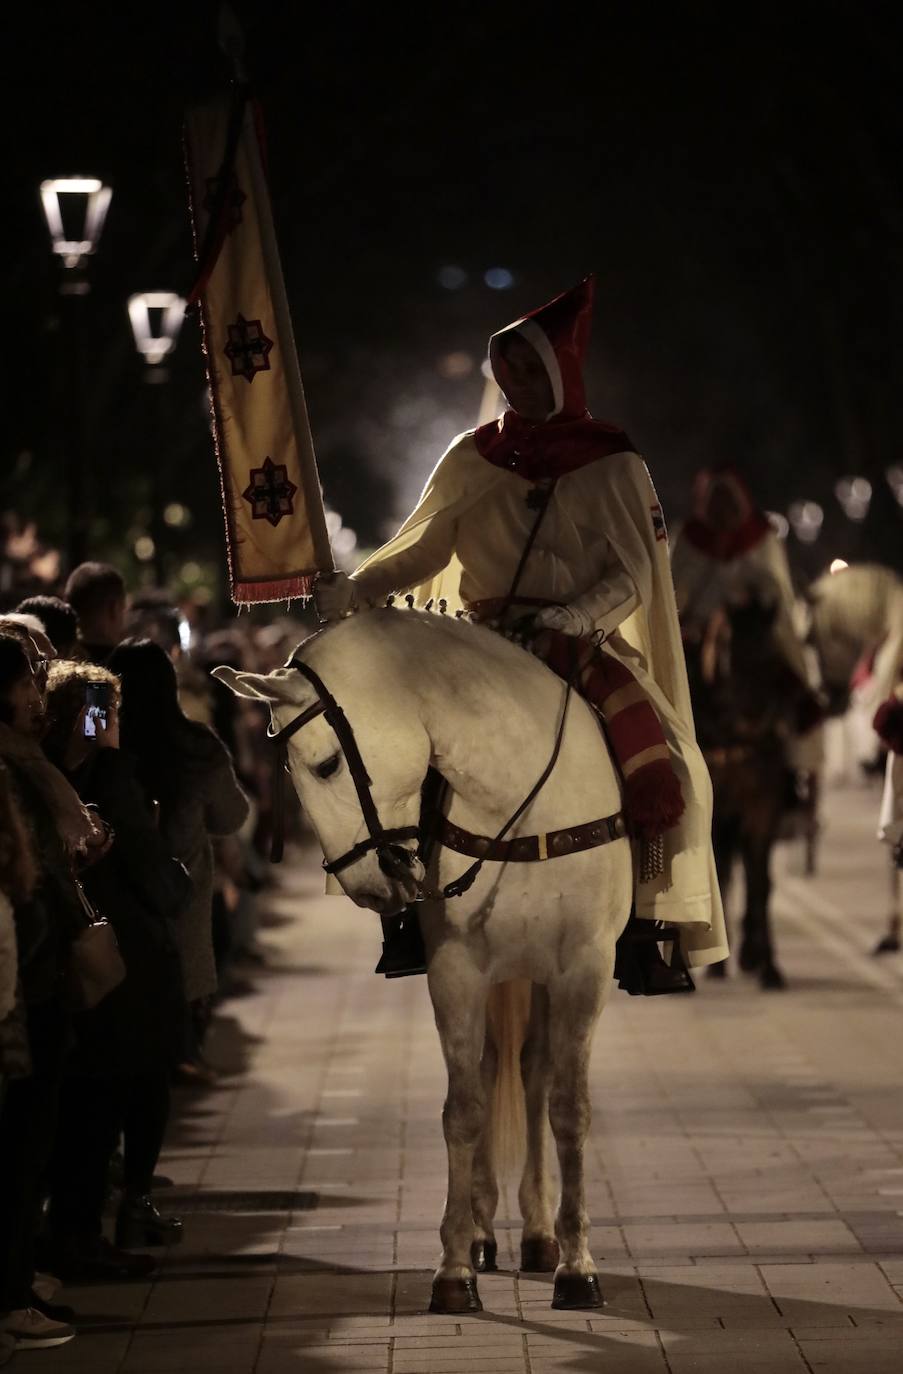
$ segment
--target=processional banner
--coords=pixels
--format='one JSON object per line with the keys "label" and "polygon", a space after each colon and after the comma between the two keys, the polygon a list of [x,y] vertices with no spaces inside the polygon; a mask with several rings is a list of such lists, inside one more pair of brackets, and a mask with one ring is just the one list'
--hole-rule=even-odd
{"label": "processional banner", "polygon": [[240,86],[233,98],[190,110],[186,120],[186,157],[198,276],[188,303],[199,305],[224,513],[231,596],[236,603],[268,602],[310,595],[316,573],[333,568],[312,438],[271,211],[259,109]]}

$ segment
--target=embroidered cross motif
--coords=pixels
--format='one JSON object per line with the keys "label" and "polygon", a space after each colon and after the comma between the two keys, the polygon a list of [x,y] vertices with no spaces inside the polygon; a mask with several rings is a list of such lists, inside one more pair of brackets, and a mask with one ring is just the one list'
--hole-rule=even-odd
{"label": "embroidered cross motif", "polygon": [[656,540],[659,541],[667,540],[667,531],[663,514],[660,504],[656,504],[650,507],[653,528]]}
{"label": "embroidered cross motif", "polygon": [[251,504],[253,519],[266,519],[274,528],[284,516],[293,514],[293,498],[298,488],[288,479],[286,465],[275,465],[267,455],[261,468],[250,470],[250,483],[241,496]]}
{"label": "embroidered cross motif", "polygon": [[[231,233],[242,221],[242,207],[247,197],[241,190],[233,172],[231,184],[228,192],[224,209],[224,227],[226,234]],[[213,213],[219,193],[220,177],[214,176],[205,179],[206,191],[202,205],[209,215]]]}
{"label": "embroidered cross motif", "polygon": [[270,369],[269,354],[275,344],[264,334],[260,320],[247,320],[239,313],[236,322],[227,326],[228,341],[223,350],[230,361],[233,375],[244,376],[248,382],[252,382],[256,373]]}

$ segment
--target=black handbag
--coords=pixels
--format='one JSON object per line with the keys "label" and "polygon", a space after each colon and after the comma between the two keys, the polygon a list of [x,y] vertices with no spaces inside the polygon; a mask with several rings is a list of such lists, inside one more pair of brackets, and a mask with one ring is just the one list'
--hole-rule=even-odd
{"label": "black handbag", "polygon": [[84,1011],[93,1009],[110,993],[124,981],[127,972],[113,927],[108,919],[95,910],[78,878],[73,878],[76,890],[85,918],[85,926],[72,942],[70,954],[69,984],[70,1000],[75,1010]]}

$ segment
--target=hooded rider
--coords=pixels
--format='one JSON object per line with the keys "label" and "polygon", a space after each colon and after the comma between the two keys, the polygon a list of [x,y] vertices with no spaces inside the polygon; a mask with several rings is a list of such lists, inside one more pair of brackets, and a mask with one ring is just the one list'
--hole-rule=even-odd
{"label": "hooded rider", "polygon": [[765,513],[757,506],[743,477],[729,464],[699,471],[694,483],[692,516],[676,531],[672,541],[672,572],[679,613],[685,636],[696,639],[704,636],[713,614],[727,604],[750,596],[775,608],[774,639],[788,666],[804,683],[808,678],[802,643],[794,625],[794,594],[786,551]]}
{"label": "hooded rider", "polygon": [[[535,651],[588,698],[604,718],[608,742],[623,777],[627,824],[648,849],[638,877],[634,912],[648,934],[647,920],[680,926],[680,948],[690,965],[721,961],[727,954],[724,920],[711,849],[711,784],[696,742],[662,512],[646,466],[622,430],[592,418],[586,407],[582,370],[591,324],[594,279],[589,279],[494,335],[490,341],[490,365],[509,406],[502,417],[456,438],[433,471],[416,508],[391,540],[364,562],[350,578],[340,573],[320,577],[316,591],[317,610],[325,620],[383,601],[388,593],[412,591],[418,604],[444,601],[450,612],[463,608],[503,629],[528,617]],[[642,972],[631,991],[670,990],[667,977],[653,990]],[[641,960],[661,962],[650,937]],[[386,972],[394,954],[390,943],[379,969]]]}

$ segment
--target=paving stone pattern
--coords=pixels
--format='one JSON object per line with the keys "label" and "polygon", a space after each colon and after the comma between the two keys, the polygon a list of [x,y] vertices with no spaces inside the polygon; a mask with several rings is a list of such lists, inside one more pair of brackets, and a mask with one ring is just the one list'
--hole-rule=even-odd
{"label": "paving stone pattern", "polygon": [[[323,898],[314,855],[299,855],[283,870],[266,939],[272,967],[226,1004],[217,1022],[212,1055],[229,1071],[216,1091],[183,1097],[163,1166],[191,1202],[184,1244],[167,1255],[155,1283],[65,1290],[84,1319],[78,1338],[65,1348],[18,1357],[29,1373],[154,1374],[204,1368],[223,1374],[323,1374],[327,1371],[380,1371],[384,1374],[536,1374],[611,1370],[615,1374],[898,1374],[903,1368],[903,958],[877,962],[868,954],[886,913],[886,857],[872,837],[878,796],[864,787],[830,795],[818,876],[804,880],[796,846],[783,847],[775,906],[778,941],[790,988],[767,994],[736,973],[724,984],[703,980],[696,997],[640,1000],[616,993],[599,1026],[592,1074],[595,1115],[587,1163],[594,1249],[608,1303],[599,1313],[554,1313],[550,1276],[519,1277],[516,1188],[504,1193],[499,1232],[501,1273],[479,1278],[484,1314],[459,1320],[425,1313],[446,1181],[440,1114],[444,1077],[424,979],[387,983],[370,975],[377,944],[376,918],[339,899]],[[250,1212],[203,1209],[203,1191],[258,1195]]]}

